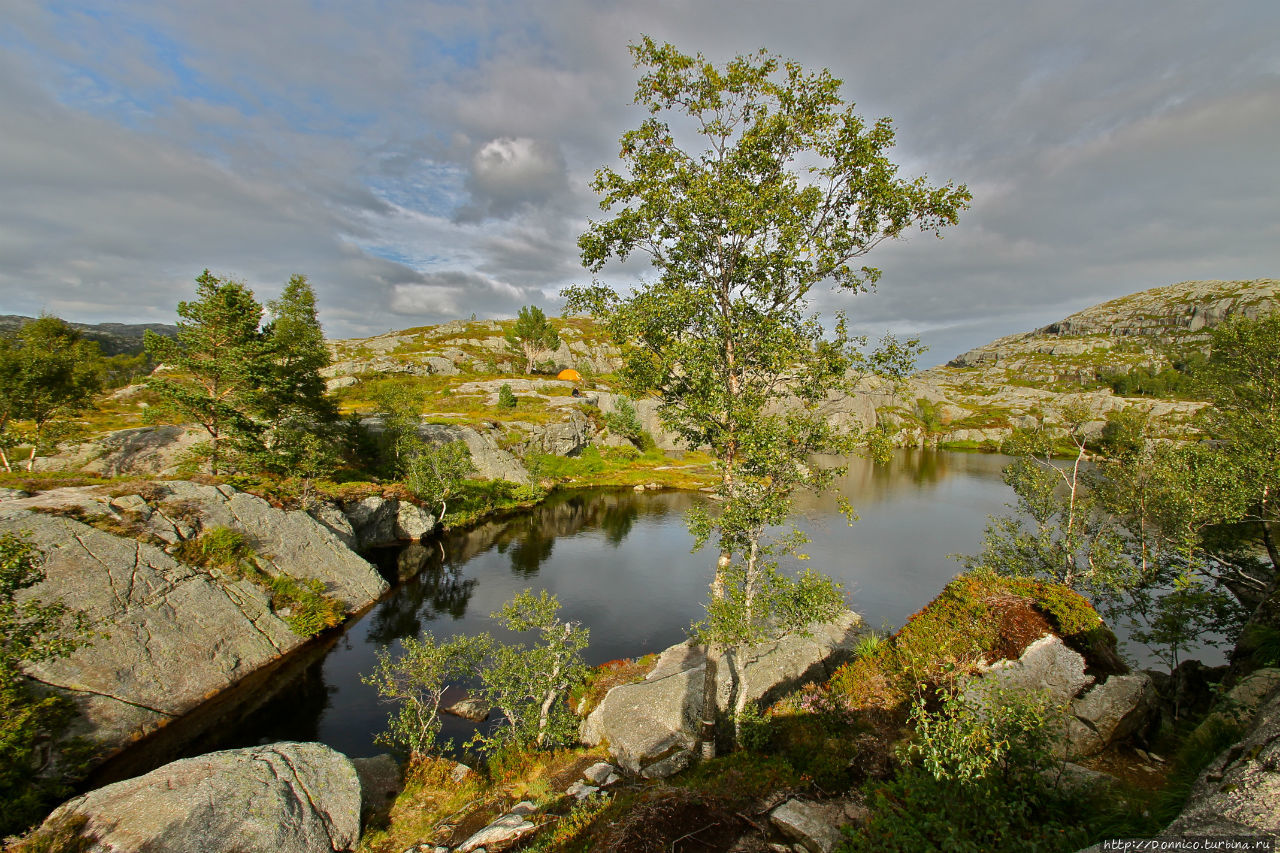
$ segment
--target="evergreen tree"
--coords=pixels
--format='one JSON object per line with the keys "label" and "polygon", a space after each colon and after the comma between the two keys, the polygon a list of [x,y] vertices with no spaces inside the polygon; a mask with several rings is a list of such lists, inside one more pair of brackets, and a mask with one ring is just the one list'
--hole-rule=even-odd
{"label": "evergreen tree", "polygon": [[337,432],[338,415],[336,405],[326,394],[326,385],[319,372],[330,364],[330,357],[317,316],[315,295],[306,277],[294,274],[290,279],[280,298],[269,303],[270,321],[263,330],[268,369],[260,398],[261,416],[265,422],[264,438],[265,466],[283,471],[295,471],[301,467],[315,471],[331,470],[336,458],[339,439]]}
{"label": "evergreen tree", "polygon": [[177,336],[171,340],[148,331],[144,338],[147,353],[168,371],[168,375],[152,377],[146,384],[182,416],[192,419],[208,432],[210,473],[217,475],[222,470],[226,452],[224,441],[237,450],[252,452],[261,448],[263,425],[253,417],[262,407],[262,391],[271,385],[272,369],[267,342],[259,328],[264,310],[244,283],[215,277],[207,269],[197,279],[197,301],[179,303],[177,310],[179,317]]}

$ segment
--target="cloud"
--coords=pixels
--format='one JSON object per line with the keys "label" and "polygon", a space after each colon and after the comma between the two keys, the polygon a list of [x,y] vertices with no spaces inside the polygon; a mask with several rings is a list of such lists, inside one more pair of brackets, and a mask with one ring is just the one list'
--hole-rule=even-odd
{"label": "cloud", "polygon": [[395,285],[392,290],[391,309],[401,315],[425,317],[437,322],[443,322],[473,313],[480,317],[495,318],[511,316],[530,301],[530,294],[518,287],[478,274],[460,271],[446,271],[424,275],[421,282]]}
{"label": "cloud", "polygon": [[[1277,158],[1280,5],[1264,2],[1221,4],[1209,14],[1193,0],[1035,4],[998,0],[976,7],[934,0],[890,4],[817,0],[803,8],[761,0],[603,4],[591,0],[318,2],[291,0],[242,7],[199,0],[11,0],[0,40],[0,312],[64,311],[73,320],[167,320],[203,267],[246,279],[267,300],[294,271],[312,278],[328,333],[345,337],[454,316],[513,314],[523,303],[554,307],[559,288],[584,279],[575,239],[599,213],[587,181],[596,167],[617,162],[619,136],[645,118],[632,101],[637,74],[625,46],[644,33],[719,61],[762,46],[844,79],[843,93],[865,117],[894,116],[903,174],[968,182],[975,204],[942,241],[920,235],[878,248],[868,260],[886,273],[878,292],[854,298],[814,290],[817,308],[845,307],[872,336],[877,325],[923,331],[938,361],[999,335],[1049,322],[1090,303],[1182,279],[1275,276],[1280,258]],[[639,256],[605,269],[603,279],[624,288],[652,272]]]}
{"label": "cloud", "polygon": [[567,177],[564,159],[554,144],[523,137],[499,137],[481,145],[472,158],[465,186],[470,195],[470,202],[459,209],[455,219],[463,222],[491,218],[509,218],[519,210],[548,205],[567,192]]}

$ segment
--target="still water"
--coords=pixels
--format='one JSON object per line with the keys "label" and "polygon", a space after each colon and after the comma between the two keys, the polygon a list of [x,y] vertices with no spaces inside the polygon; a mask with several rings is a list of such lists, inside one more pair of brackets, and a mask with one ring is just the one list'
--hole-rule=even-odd
{"label": "still water", "polygon": [[[427,631],[439,638],[487,631],[508,640],[488,615],[525,588],[546,589],[560,598],[563,616],[584,623],[591,631],[588,664],[641,655],[683,640],[687,626],[700,618],[714,561],[713,552],[692,553],[683,513],[703,498],[700,494],[622,489],[562,492],[529,513],[487,524],[439,542],[372,555],[386,572],[409,579],[327,645],[316,649],[310,662],[281,672],[271,699],[246,718],[183,750],[189,754],[276,740],[319,740],[354,758],[386,751],[372,740],[385,725],[388,708],[360,678],[374,669],[378,648]],[[850,526],[837,509],[835,496],[801,498],[797,506],[797,523],[811,537],[806,565],[828,574],[844,585],[848,602],[872,627],[897,626],[932,598],[962,567],[948,555],[978,551],[988,514],[1001,513],[1012,494],[999,478],[1006,456],[902,450],[887,467],[854,460],[838,488],[854,505],[861,519]],[[465,740],[473,726],[448,716],[444,736]]]}

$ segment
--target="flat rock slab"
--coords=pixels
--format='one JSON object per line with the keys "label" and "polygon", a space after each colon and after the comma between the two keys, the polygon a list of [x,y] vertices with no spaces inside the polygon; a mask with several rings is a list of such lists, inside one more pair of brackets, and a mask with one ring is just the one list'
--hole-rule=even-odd
{"label": "flat rock slab", "polygon": [[532,802],[525,801],[518,804],[509,812],[471,836],[455,849],[455,853],[472,853],[483,847],[487,852],[504,849],[535,831],[537,826],[527,818],[537,811]]}
{"label": "flat rock slab", "polygon": [[169,853],[243,853],[248,850],[275,853],[330,853],[353,850],[359,840],[361,793],[356,770],[346,757],[319,743],[279,743],[261,747],[218,752],[174,762],[145,775],[106,786],[66,802],[47,819],[46,827],[77,816],[88,819],[81,833],[95,839],[86,850],[96,853],[154,850]]}
{"label": "flat rock slab", "polygon": [[323,582],[327,592],[354,610],[375,601],[388,586],[373,567],[348,549],[336,535],[305,513],[275,509],[262,499],[230,488],[175,481],[149,484],[143,495],[112,496],[95,487],[58,489],[29,498],[0,503],[0,530],[28,535],[45,556],[46,579],[25,594],[45,600],[61,599],[67,606],[87,613],[94,642],[64,658],[28,667],[31,677],[71,696],[80,715],[72,731],[87,736],[103,758],[201,704],[304,642],[272,609],[269,595],[255,584],[177,562],[161,548],[91,526],[73,518],[39,511],[45,507],[73,508],[88,516],[108,516],[118,523],[133,523],[178,534],[179,524],[191,534],[222,525],[240,531],[253,545],[264,569]]}

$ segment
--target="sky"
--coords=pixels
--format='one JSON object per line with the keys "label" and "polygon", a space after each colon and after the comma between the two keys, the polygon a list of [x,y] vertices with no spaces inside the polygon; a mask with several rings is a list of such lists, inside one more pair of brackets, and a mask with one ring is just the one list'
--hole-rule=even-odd
{"label": "sky", "polygon": [[[875,293],[850,296],[820,285],[810,293],[816,311],[845,310],[858,333],[920,335],[931,348],[921,363],[935,364],[998,336],[1036,328],[1108,298],[1184,280],[1280,277],[1280,2],[947,0],[759,2],[748,0],[519,0],[275,0],[263,4],[192,0],[5,0],[0,6],[0,314],[53,314],[79,322],[172,322],[202,269],[243,281],[266,303],[295,272],[311,279],[327,336],[349,338],[467,317],[511,317],[526,303],[559,313],[561,288],[592,278],[582,267],[576,238],[602,214],[589,184],[596,168],[618,165],[618,138],[645,117],[632,102],[637,75],[626,46],[646,35],[717,62],[762,48],[842,79],[842,94],[866,119],[893,118],[902,175],[967,184],[975,200],[942,240],[920,233],[877,247],[867,261],[884,272]],[[606,269],[603,279],[623,289],[654,274],[635,258]]]}

